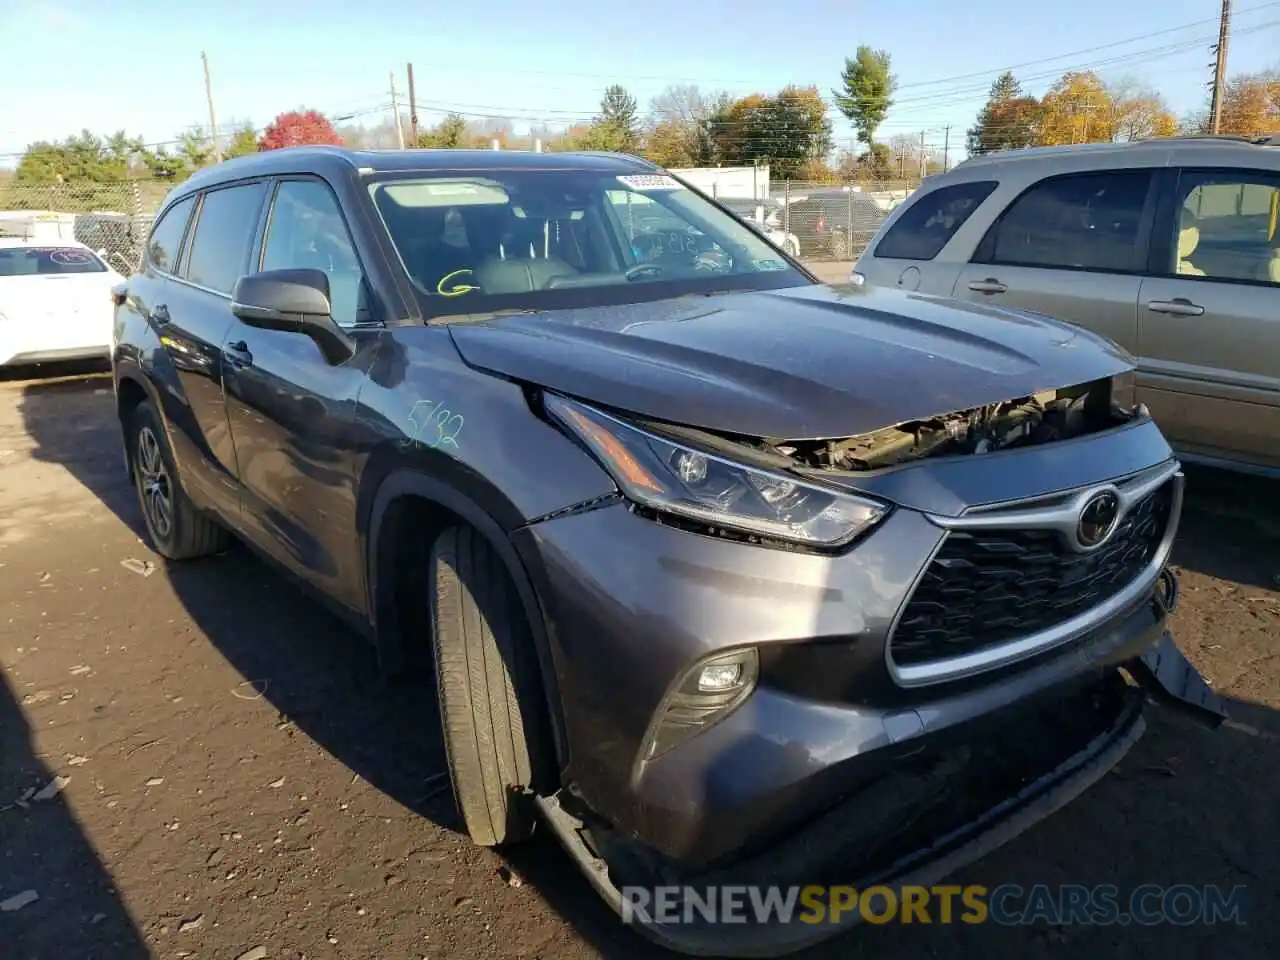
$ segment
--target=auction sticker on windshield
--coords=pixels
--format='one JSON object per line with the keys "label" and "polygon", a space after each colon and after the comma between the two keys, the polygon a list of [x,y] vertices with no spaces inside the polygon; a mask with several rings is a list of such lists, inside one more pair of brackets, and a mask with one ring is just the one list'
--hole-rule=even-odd
{"label": "auction sticker on windshield", "polygon": [[625,186],[637,191],[670,190],[677,190],[684,189],[684,185],[672,177],[664,175],[620,175],[616,179]]}

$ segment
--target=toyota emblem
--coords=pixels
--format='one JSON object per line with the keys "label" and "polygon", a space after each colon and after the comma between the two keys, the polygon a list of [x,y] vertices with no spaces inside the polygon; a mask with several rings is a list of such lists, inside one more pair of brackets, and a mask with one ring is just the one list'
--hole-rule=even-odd
{"label": "toyota emblem", "polygon": [[1082,506],[1076,528],[1076,539],[1081,549],[1090,550],[1098,547],[1107,541],[1116,528],[1120,512],[1120,503],[1115,491],[1105,490],[1094,494]]}

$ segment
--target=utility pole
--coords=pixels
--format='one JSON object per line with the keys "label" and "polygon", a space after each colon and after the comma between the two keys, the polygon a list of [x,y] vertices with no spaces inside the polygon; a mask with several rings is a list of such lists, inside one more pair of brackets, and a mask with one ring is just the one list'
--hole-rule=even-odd
{"label": "utility pole", "polygon": [[921,130],[920,139],[920,181],[923,182],[927,175],[927,161],[926,138],[926,132]]}
{"label": "utility pole", "polygon": [[413,65],[410,61],[407,66],[408,95],[409,101],[411,142],[413,146],[417,147],[419,134],[418,123],[418,117],[416,107],[416,96]]}
{"label": "utility pole", "polygon": [[949,141],[950,125],[947,125],[944,129],[944,173],[949,171]]}
{"label": "utility pole", "polygon": [[218,129],[212,91],[208,59],[206,53],[202,50],[201,57],[203,66],[204,78],[211,136],[213,157],[215,162],[221,162],[223,158]]}
{"label": "utility pole", "polygon": [[1214,49],[1216,54],[1214,79],[1212,91],[1210,125],[1210,133],[1217,136],[1220,132],[1221,117],[1224,93],[1231,12],[1231,0],[1222,0],[1219,39]]}
{"label": "utility pole", "polygon": [[404,133],[399,110],[399,104],[395,87],[394,70],[390,74],[390,88],[391,104],[393,112],[394,122],[398,145],[401,150],[405,149],[405,142]]}

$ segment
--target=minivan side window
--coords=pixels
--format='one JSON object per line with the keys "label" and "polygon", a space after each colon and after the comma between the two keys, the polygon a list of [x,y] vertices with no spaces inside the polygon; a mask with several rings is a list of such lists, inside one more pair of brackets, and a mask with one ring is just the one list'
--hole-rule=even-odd
{"label": "minivan side window", "polygon": [[364,303],[363,271],[333,192],[319,180],[283,180],[277,189],[263,247],[262,270],[310,268],[324,272],[328,277],[333,320],[341,325],[353,326],[365,318],[360,314]]}
{"label": "minivan side window", "polygon": [[980,181],[943,187],[927,194],[908,207],[877,244],[874,254],[878,258],[928,261],[933,259],[996,187],[995,181]]}
{"label": "minivan side window", "polygon": [[1280,285],[1280,176],[1264,172],[1236,171],[1232,172],[1183,172],[1178,183],[1172,241],[1165,270],[1169,275]]}
{"label": "minivan side window", "polygon": [[1021,266],[1129,272],[1140,269],[1146,244],[1138,242],[1152,175],[1150,170],[1122,170],[1056,177],[1038,183],[1020,195],[991,227],[974,257],[974,262]]}
{"label": "minivan side window", "polygon": [[154,226],[147,245],[147,259],[151,266],[160,272],[171,273],[176,270],[180,248],[194,202],[194,198],[188,197],[176,203],[166,211]]}
{"label": "minivan side window", "polygon": [[257,230],[266,185],[263,181],[209,191],[204,197],[190,243],[191,252],[187,259],[186,278],[192,283],[220,293],[231,294],[238,279],[244,274],[251,245]]}

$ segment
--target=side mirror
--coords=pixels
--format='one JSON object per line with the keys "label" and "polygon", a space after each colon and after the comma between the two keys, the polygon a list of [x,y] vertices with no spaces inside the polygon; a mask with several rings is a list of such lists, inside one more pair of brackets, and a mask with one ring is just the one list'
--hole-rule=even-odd
{"label": "side mirror", "polygon": [[332,320],[328,278],[323,271],[307,268],[275,270],[241,277],[234,289],[232,297],[232,313],[249,326],[261,329],[304,334],[315,342],[328,362],[335,365],[345,362],[355,353],[355,342]]}

